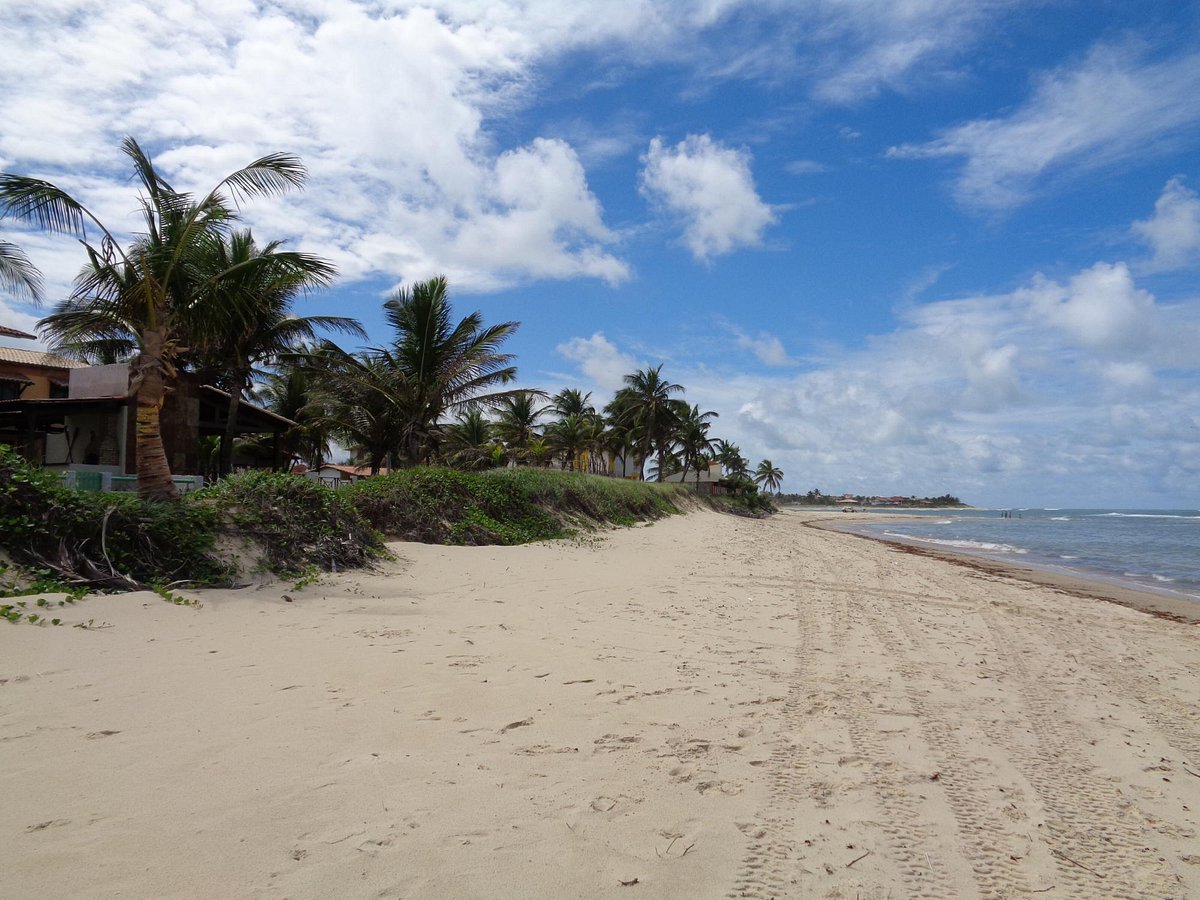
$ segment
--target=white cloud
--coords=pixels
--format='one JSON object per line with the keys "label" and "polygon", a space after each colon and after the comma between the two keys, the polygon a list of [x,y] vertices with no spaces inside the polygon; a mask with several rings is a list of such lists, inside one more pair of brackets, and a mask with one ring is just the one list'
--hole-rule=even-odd
{"label": "white cloud", "polygon": [[829,167],[825,164],[814,160],[804,159],[798,159],[788,163],[784,166],[785,170],[791,174],[798,175],[817,174],[829,171]]}
{"label": "white cloud", "polygon": [[[207,189],[220,177],[266,152],[285,150],[299,154],[311,170],[306,193],[280,202],[256,201],[246,212],[256,230],[329,255],[350,279],[376,274],[411,280],[446,271],[461,289],[490,289],[531,279],[587,277],[619,283],[629,272],[614,250],[619,237],[604,226],[602,209],[572,148],[560,141],[537,139],[521,146],[495,147],[488,121],[506,115],[526,90],[532,66],[554,35],[523,33],[491,9],[456,7],[455,15],[420,7],[388,13],[343,0],[312,4],[296,0],[265,6],[230,0],[222,7],[125,2],[98,6],[65,1],[20,18],[0,42],[0,112],[7,125],[0,137],[0,168],[42,175],[83,196],[106,220],[131,229],[132,192],[117,144],[126,132],[135,134],[177,187]],[[85,181],[76,172],[98,173]]]}
{"label": "white cloud", "polygon": [[914,79],[938,77],[950,61],[972,45],[988,23],[1007,10],[1024,4],[994,0],[823,0],[810,6],[809,23],[824,40],[816,50],[818,78],[815,93],[821,100],[851,105],[884,89],[906,90]]}
{"label": "white cloud", "polygon": [[1142,63],[1126,52],[1103,46],[1095,48],[1080,64],[1048,72],[1038,79],[1031,99],[1005,117],[976,120],[954,127],[932,142],[891,148],[888,155],[907,158],[934,157],[962,158],[964,163],[955,185],[957,198],[966,205],[987,210],[1005,210],[1027,201],[1040,181],[1153,154],[1158,143],[1200,120],[1200,97],[1194,87],[1200,80],[1200,54],[1191,54],[1153,63]]}
{"label": "white cloud", "polygon": [[776,214],[759,197],[755,189],[748,152],[723,146],[706,135],[691,135],[672,148],[666,147],[661,138],[653,139],[645,156],[641,182],[643,192],[682,220],[685,242],[697,260],[704,261],[742,247],[760,245],[764,230],[776,221]]}
{"label": "white cloud", "polygon": [[[600,332],[596,332],[589,338],[577,337],[557,346],[556,351],[565,358],[575,363],[589,383],[599,390],[611,394],[623,386],[623,377],[643,367],[634,357],[621,351]],[[600,406],[608,400],[604,398],[599,400]]]}
{"label": "white cloud", "polygon": [[[701,85],[714,78],[800,79],[825,100],[850,103],[885,86],[901,87],[921,68],[960,54],[997,14],[1026,0],[816,0],[799,8],[785,0],[612,0],[598,16],[595,4],[554,0],[402,0],[382,4],[342,0],[175,0],[161,4],[143,0],[44,0],[8,17],[0,34],[0,169],[38,175],[82,194],[107,223],[134,228],[127,165],[115,148],[124,134],[134,134],[178,186],[200,189],[261,154],[284,149],[299,154],[312,170],[309,188],[299,199],[255,203],[245,212],[259,232],[332,257],[348,280],[379,274],[399,281],[446,271],[461,289],[485,290],[533,279],[596,278],[613,284],[627,277],[618,235],[608,228],[579,160],[602,162],[646,140],[621,114],[599,134],[582,127],[506,141],[498,137],[539,91],[543,68],[580,49],[620,62],[607,68],[616,84],[632,69],[672,63]],[[755,194],[745,154],[708,144],[703,157],[678,158],[670,188],[689,220],[689,244],[702,259],[758,242],[775,215]],[[678,195],[682,167],[707,163],[711,171],[690,176],[730,193],[727,212]],[[540,187],[536,197],[516,197],[496,184],[509,170],[530,174]],[[49,279],[68,280],[71,273],[47,270]]]}
{"label": "white cloud", "polygon": [[1073,343],[1098,353],[1139,355],[1148,351],[1158,351],[1169,338],[1161,334],[1160,315],[1150,294],[1136,287],[1125,263],[1111,264],[1100,263],[1076,275],[1065,286],[1039,277],[1030,288],[1019,292],[1019,298],[1028,303],[1032,311],[1049,326],[1057,328]]}
{"label": "white cloud", "polygon": [[781,341],[777,336],[761,331],[757,337],[751,337],[746,334],[737,332],[736,342],[738,347],[750,351],[762,364],[770,366],[786,366],[794,362],[789,356]]}
{"label": "white cloud", "polygon": [[[786,489],[937,495],[949,491],[975,502],[1021,499],[1055,505],[1070,503],[1110,506],[1158,497],[1163,505],[1194,496],[1200,465],[1195,436],[1200,428],[1200,363],[1192,350],[1200,341],[1200,308],[1164,305],[1135,283],[1126,264],[1099,263],[1060,281],[1038,276],[1013,292],[904,306],[897,329],[821,359],[808,358],[801,373],[755,374],[715,369],[701,360],[672,359],[668,376],[686,387],[688,401],[720,413],[713,434],[736,442],[751,460],[770,458],[786,472]],[[606,339],[601,349],[605,358],[621,355],[621,350]]]}
{"label": "white cloud", "polygon": [[1185,186],[1183,178],[1178,176],[1169,180],[1155,205],[1154,216],[1147,220],[1135,222],[1132,227],[1133,232],[1150,246],[1153,256],[1146,268],[1154,272],[1182,269],[1200,262],[1200,196]]}

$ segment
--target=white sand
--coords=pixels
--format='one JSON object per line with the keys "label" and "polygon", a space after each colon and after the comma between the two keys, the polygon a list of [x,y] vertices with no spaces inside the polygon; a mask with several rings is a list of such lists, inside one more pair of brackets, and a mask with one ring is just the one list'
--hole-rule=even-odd
{"label": "white sand", "polygon": [[797,514],[756,521],[699,513],[590,540],[511,548],[446,548],[401,544],[387,573],[328,577],[311,586],[201,592],[202,609],[172,606],[149,594],[91,598],[61,613],[70,624],[91,619],[100,628],[0,626],[0,896],[9,897],[1053,897],[1200,897],[1200,629],[805,526]]}

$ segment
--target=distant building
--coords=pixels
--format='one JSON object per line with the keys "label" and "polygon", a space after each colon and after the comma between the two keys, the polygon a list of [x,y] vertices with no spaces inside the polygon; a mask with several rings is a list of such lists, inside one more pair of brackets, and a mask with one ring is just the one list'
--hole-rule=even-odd
{"label": "distant building", "polygon": [[[370,467],[340,464],[327,464],[318,468],[306,469],[302,474],[306,477],[318,481],[327,486],[336,488],[346,484],[350,484],[372,475]],[[387,474],[389,470],[382,466],[377,474]]]}
{"label": "distant building", "polygon": [[685,474],[681,472],[666,476],[662,479],[663,483],[682,483],[695,489],[699,494],[707,496],[721,495],[727,493],[727,489],[718,483],[724,476],[722,465],[718,462],[712,462],[705,468],[699,470],[691,469]]}

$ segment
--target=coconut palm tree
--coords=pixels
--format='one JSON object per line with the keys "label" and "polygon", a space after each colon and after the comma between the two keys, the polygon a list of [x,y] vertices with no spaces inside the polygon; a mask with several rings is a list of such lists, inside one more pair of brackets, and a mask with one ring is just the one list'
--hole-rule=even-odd
{"label": "coconut palm tree", "polygon": [[[88,262],[78,277],[69,300],[84,319],[60,318],[51,324],[55,341],[69,345],[78,338],[130,337],[135,345],[130,389],[137,407],[136,451],[139,494],[146,498],[169,499],[178,497],[162,445],[160,410],[182,348],[183,322],[204,314],[214,284],[229,273],[203,269],[201,259],[231,226],[237,202],[248,197],[279,194],[303,185],[306,172],[296,156],[279,153],[261,158],[223,178],[211,191],[199,199],[171,187],[132,137],[125,138],[120,148],[132,160],[143,230],[125,245],[83,203],[49,182],[17,174],[0,173],[0,215],[31,222],[46,231],[76,235],[84,245]],[[85,332],[76,328],[86,322]]]}
{"label": "coconut palm tree", "polygon": [[324,342],[320,350],[306,364],[311,371],[316,403],[322,411],[318,423],[367,456],[372,475],[377,474],[383,465],[408,439],[408,430],[416,403],[415,394],[409,381],[391,356],[383,351],[366,351],[356,354],[348,353],[330,342]]}
{"label": "coconut palm tree", "polygon": [[561,391],[552,398],[551,405],[553,412],[561,418],[574,414],[582,417],[595,414],[595,408],[590,402],[591,392],[584,393],[581,389],[568,388]]}
{"label": "coconut palm tree", "polygon": [[385,317],[396,333],[393,342],[383,353],[407,382],[412,403],[401,452],[411,466],[425,460],[431,447],[437,423],[448,413],[453,414],[480,404],[494,406],[514,392],[493,390],[515,379],[514,356],[500,351],[501,345],[519,329],[519,323],[512,321],[485,327],[478,311],[453,324],[445,277],[437,277],[398,291],[384,306]]}
{"label": "coconut palm tree", "polygon": [[715,441],[708,436],[712,420],[720,416],[716,411],[700,412],[698,405],[691,405],[681,418],[676,433],[675,439],[682,463],[682,481],[686,481],[689,469],[693,469],[697,474],[697,482],[703,461],[712,451]]}
{"label": "coconut palm tree", "polygon": [[712,451],[714,459],[722,464],[725,469],[731,472],[737,469],[744,468],[746,462],[742,456],[740,449],[737,445],[723,439],[719,439],[714,443]]}
{"label": "coconut palm tree", "polygon": [[479,409],[470,409],[460,414],[456,421],[444,427],[444,439],[442,450],[446,460],[451,465],[459,468],[472,469],[483,468],[491,464],[494,450],[503,450],[492,440],[496,428]]}
{"label": "coconut palm tree", "polygon": [[665,457],[670,451],[671,437],[686,404],[672,396],[684,391],[681,385],[669,382],[661,374],[662,365],[624,375],[625,386],[619,390],[613,400],[606,409],[611,418],[632,429],[639,439],[642,469],[649,454],[657,453],[659,472],[665,470]]}
{"label": "coconut palm tree", "polygon": [[572,471],[576,470],[576,463],[581,453],[587,449],[590,435],[590,426],[585,418],[572,414],[546,428],[546,440],[563,458],[564,468]]}
{"label": "coconut palm tree", "polygon": [[497,408],[496,433],[500,440],[504,442],[516,460],[523,461],[526,456],[530,442],[538,436],[537,422],[550,407],[537,401],[545,395],[538,391],[518,391],[500,401]]}
{"label": "coconut palm tree", "polygon": [[312,469],[320,468],[328,458],[331,436],[328,429],[320,423],[327,418],[319,406],[310,385],[310,375],[301,362],[307,354],[302,350],[298,355],[284,362],[276,371],[268,373],[256,392],[257,398],[273,412],[297,423],[281,435],[282,452],[289,461],[302,460]]}
{"label": "coconut palm tree", "polygon": [[221,444],[219,472],[223,476],[230,472],[240,401],[248,394],[259,366],[317,340],[317,328],[362,337],[367,336],[356,320],[339,316],[295,316],[290,310],[297,295],[329,284],[335,272],[333,265],[311,255],[281,251],[277,241],[258,248],[250,231],[235,231],[212,245],[204,263],[214,272],[228,273],[214,287],[211,303],[212,311],[226,310],[225,316],[206,316],[188,339],[201,367],[210,373],[210,378],[230,394],[225,435]]}
{"label": "coconut palm tree", "polygon": [[782,470],[778,468],[767,458],[760,462],[755,471],[754,481],[761,486],[773,493],[778,491],[784,474]]}

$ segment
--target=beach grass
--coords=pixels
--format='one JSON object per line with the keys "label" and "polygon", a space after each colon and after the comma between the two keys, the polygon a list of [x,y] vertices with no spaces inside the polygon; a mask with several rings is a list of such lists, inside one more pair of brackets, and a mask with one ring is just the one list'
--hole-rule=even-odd
{"label": "beach grass", "polygon": [[477,545],[488,544],[510,545],[567,536],[578,530],[650,520],[686,510],[692,494],[684,489],[624,481],[579,473],[527,468],[466,472],[445,468],[419,467],[359,481],[346,491],[355,507],[374,528],[391,538],[429,543]]}
{"label": "beach grass", "polygon": [[30,574],[29,584],[58,578],[65,587],[83,585],[116,589],[167,584],[213,585],[231,582],[247,562],[230,560],[219,538],[228,538],[249,551],[251,568],[284,577],[365,567],[386,554],[386,539],[455,545],[511,545],[558,538],[609,526],[627,526],[696,508],[700,503],[687,487],[632,482],[573,472],[525,468],[469,472],[437,467],[417,467],[367,479],[337,490],[294,474],[253,471],[232,476],[177,503],[145,501],[132,494],[88,493],[65,487],[57,476],[31,465],[11,450],[0,448],[0,549]]}

